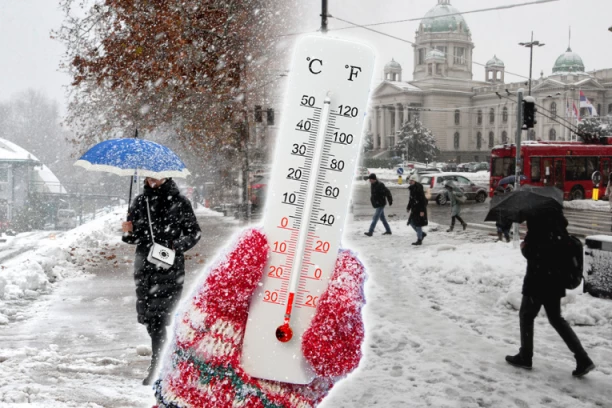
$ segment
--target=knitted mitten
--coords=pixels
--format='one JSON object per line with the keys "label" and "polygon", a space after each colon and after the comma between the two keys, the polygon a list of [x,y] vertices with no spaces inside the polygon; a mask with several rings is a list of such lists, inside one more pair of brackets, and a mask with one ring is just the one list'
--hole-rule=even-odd
{"label": "knitted mitten", "polygon": [[327,394],[337,380],[354,370],[359,364],[364,333],[361,309],[364,303],[363,286],[366,274],[362,265],[349,251],[340,251],[328,289],[321,297],[313,321],[303,337],[302,351],[318,376],[308,385],[299,385],[263,380],[251,377],[242,370],[240,363],[242,343],[251,297],[262,276],[269,248],[265,237],[259,230],[248,230],[242,235],[233,249],[210,272],[185,309],[178,312],[173,339],[165,357],[160,379],[156,382],[156,395],[159,407],[272,408],[314,408]]}

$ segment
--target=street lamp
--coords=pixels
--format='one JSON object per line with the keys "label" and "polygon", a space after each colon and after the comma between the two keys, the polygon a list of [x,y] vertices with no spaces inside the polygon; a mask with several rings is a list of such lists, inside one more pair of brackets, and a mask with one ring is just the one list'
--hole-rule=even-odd
{"label": "street lamp", "polygon": [[532,72],[533,52],[533,48],[534,46],[541,47],[545,45],[544,43],[540,43],[539,41],[534,41],[533,38],[533,33],[532,31],[531,37],[531,41],[526,43],[524,42],[519,43],[519,45],[529,48],[530,48],[530,62],[529,83],[529,95],[531,95],[532,83]]}

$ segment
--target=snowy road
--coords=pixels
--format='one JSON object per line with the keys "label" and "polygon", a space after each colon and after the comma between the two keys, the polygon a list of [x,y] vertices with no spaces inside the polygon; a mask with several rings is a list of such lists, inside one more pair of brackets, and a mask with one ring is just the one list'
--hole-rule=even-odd
{"label": "snowy road", "polygon": [[[612,230],[612,216],[609,212],[588,210],[586,205],[584,209],[577,209],[565,208],[564,213],[568,220],[570,232],[581,237],[599,234],[610,234]],[[477,225],[482,229],[495,232],[495,223],[483,223],[489,208],[489,201],[483,204],[468,201],[462,208],[461,216],[468,224]],[[368,184],[359,182],[356,186],[353,194],[354,212],[355,218],[364,221],[371,219],[373,212],[370,202],[370,189]],[[393,206],[385,208],[385,214],[391,219],[400,219],[407,220],[408,216],[406,209],[408,201],[408,194],[407,187],[396,186],[391,188],[394,200]],[[450,225],[450,206],[440,206],[431,202],[428,208],[430,222],[431,221],[445,225]],[[606,208],[608,203],[602,203]],[[364,228],[367,228],[367,223],[364,223]]]}
{"label": "snowy road", "polygon": [[[507,365],[503,357],[518,350],[518,303],[525,262],[511,244],[492,243],[487,235],[477,231],[448,234],[431,227],[424,246],[413,248],[414,234],[402,221],[392,221],[393,236],[364,237],[362,222],[348,223],[344,245],[358,252],[368,269],[365,356],[359,369],[336,387],[323,404],[323,408],[402,407],[464,408],[547,407],[561,408],[612,407],[612,302],[577,293],[566,297],[565,313],[598,366],[597,370],[580,381],[571,377],[574,361],[568,350],[542,315],[536,322],[534,371],[525,372]],[[118,230],[113,229],[111,234],[95,234],[100,240],[82,241],[77,260],[85,265],[85,273],[59,282],[53,291],[41,297],[28,307],[30,318],[0,328],[0,407],[148,407],[152,401],[152,390],[139,384],[148,363],[148,357],[138,355],[136,347],[149,344],[146,332],[135,320],[133,283],[131,276],[132,248],[120,243]],[[187,260],[187,288],[203,264],[214,259],[218,250],[238,227],[236,223],[220,217],[199,217],[205,236]]]}

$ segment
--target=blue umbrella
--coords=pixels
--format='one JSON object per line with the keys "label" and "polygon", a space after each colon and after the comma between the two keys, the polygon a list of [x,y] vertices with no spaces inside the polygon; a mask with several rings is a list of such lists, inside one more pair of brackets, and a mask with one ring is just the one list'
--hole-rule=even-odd
{"label": "blue umbrella", "polygon": [[125,138],[108,140],[97,144],[88,150],[74,165],[79,166],[91,171],[102,171],[124,176],[132,176],[136,173],[143,176],[159,179],[171,177],[185,178],[190,173],[177,155],[170,149],[160,144],[150,141],[134,138]]}

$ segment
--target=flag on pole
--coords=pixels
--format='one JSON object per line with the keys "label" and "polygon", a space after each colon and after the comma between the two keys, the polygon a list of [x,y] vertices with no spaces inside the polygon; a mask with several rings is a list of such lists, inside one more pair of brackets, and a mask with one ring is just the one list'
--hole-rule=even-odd
{"label": "flag on pole", "polygon": [[588,109],[591,116],[598,116],[597,110],[595,108],[589,100],[585,95],[582,90],[579,91],[580,95],[580,107],[582,108],[586,108]]}
{"label": "flag on pole", "polygon": [[573,102],[573,115],[577,120],[579,123],[581,119],[580,116],[580,112],[576,106],[575,102]]}

